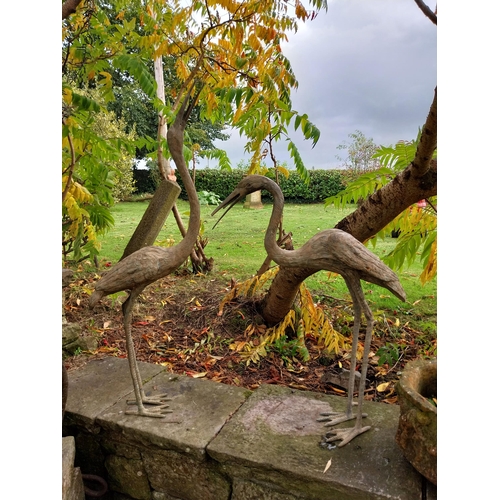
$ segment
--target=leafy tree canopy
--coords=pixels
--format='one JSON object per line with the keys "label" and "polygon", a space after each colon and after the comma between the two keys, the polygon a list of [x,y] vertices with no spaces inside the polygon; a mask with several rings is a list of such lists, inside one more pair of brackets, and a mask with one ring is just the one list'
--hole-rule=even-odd
{"label": "leafy tree canopy", "polygon": [[[223,137],[221,124],[230,124],[247,137],[246,150],[252,154],[251,166],[256,168],[274,140],[288,140],[290,155],[303,180],[309,179],[297,148],[288,136],[287,129],[291,124],[315,144],[319,138],[319,131],[308,119],[307,115],[297,113],[292,107],[290,91],[298,85],[289,62],[282,52],[281,43],[287,40],[288,34],[298,30],[299,22],[314,18],[318,9],[327,8],[326,0],[309,0],[314,11],[308,11],[299,0],[293,8],[283,0],[245,1],[225,0],[159,1],[118,0],[111,4],[97,0],[74,0],[63,3],[62,50],[63,97],[65,103],[63,119],[63,201],[77,188],[86,196],[73,197],[71,211],[73,234],[86,234],[85,239],[93,252],[97,251],[95,236],[96,230],[86,207],[89,203],[102,207],[109,202],[99,191],[100,186],[114,182],[110,175],[109,158],[125,147],[131,152],[139,150],[145,153],[157,150],[157,135],[153,125],[159,111],[171,122],[184,98],[190,96],[194,105],[186,147],[220,161],[222,166],[229,167],[227,156],[219,150],[210,149],[213,139]],[[97,135],[83,137],[90,130],[87,125],[104,105],[78,91],[87,86],[95,89],[105,104],[127,122],[129,133],[134,126],[138,137],[132,142],[121,139],[113,146]],[[155,81],[150,63],[159,57],[163,59],[165,69],[166,103],[157,98]],[[100,171],[101,184],[97,185],[82,177],[81,183],[76,180],[76,170],[86,163],[89,149],[94,159],[98,159],[92,167]],[[152,106],[154,119],[147,118]],[[166,140],[162,150],[168,151]]]}

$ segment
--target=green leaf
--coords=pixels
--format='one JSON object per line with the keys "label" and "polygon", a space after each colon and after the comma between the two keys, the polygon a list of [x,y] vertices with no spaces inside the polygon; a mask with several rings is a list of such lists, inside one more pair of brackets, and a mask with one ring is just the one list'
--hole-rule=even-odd
{"label": "green leaf", "polygon": [[146,93],[149,97],[154,98],[156,95],[156,89],[157,85],[155,79],[150,73],[148,68],[144,61],[139,56],[131,54],[122,54],[117,56],[113,59],[113,63],[116,68],[129,72],[138,82],[142,91]]}
{"label": "green leaf", "polygon": [[305,184],[309,185],[310,181],[310,177],[309,173],[304,165],[299,152],[297,148],[293,142],[288,138],[289,143],[287,147],[299,175]]}
{"label": "green leaf", "polygon": [[345,189],[336,195],[325,199],[325,206],[333,205],[337,208],[344,208],[348,203],[356,202],[361,198],[366,198],[379,189],[390,182],[394,176],[393,172],[390,168],[382,167],[381,168],[361,175]]}
{"label": "green leaf", "polygon": [[219,163],[219,168],[224,171],[232,171],[231,163],[227,155],[226,151],[219,149],[213,149],[207,150],[200,151],[199,156],[212,159],[217,159]]}
{"label": "green leaf", "polygon": [[297,115],[295,121],[294,126],[294,128],[296,131],[301,124],[302,117],[299,115]]}
{"label": "green leaf", "polygon": [[422,251],[420,260],[425,263],[428,261],[430,252],[432,245],[436,239],[437,235],[437,231],[432,231],[427,234],[423,243],[423,249]]}
{"label": "green leaf", "polygon": [[94,227],[98,228],[98,233],[103,233],[110,229],[115,223],[114,219],[109,208],[101,205],[92,205],[88,207],[88,211],[89,217]]}
{"label": "green leaf", "polygon": [[235,103],[237,107],[239,107],[243,93],[243,89],[241,88],[237,88],[235,94]]}
{"label": "green leaf", "polygon": [[237,69],[241,69],[248,63],[248,59],[247,58],[237,57],[236,60],[235,64]]}
{"label": "green leaf", "polygon": [[101,108],[98,103],[94,100],[83,95],[73,92],[72,95],[72,102],[79,110],[99,112]]}

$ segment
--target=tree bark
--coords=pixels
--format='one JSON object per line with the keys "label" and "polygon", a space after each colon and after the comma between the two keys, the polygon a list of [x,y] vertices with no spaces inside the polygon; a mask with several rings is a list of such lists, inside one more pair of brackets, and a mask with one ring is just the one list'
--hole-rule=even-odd
{"label": "tree bark", "polygon": [[[171,168],[169,159],[165,158],[163,151],[163,140],[166,140],[167,136],[167,126],[163,111],[160,110],[158,114],[158,140],[157,157],[158,167],[160,174],[163,179],[168,179],[171,174]],[[155,78],[157,85],[157,96],[164,105],[165,103],[165,93],[162,56],[159,56],[154,59],[154,68]],[[171,180],[175,180],[175,178],[171,178]]]}
{"label": "tree bark", "polygon": [[72,14],[76,12],[78,6],[81,2],[83,0],[66,0],[62,5],[62,20],[66,19],[68,17]]}
{"label": "tree bark", "polygon": [[[335,227],[349,233],[360,241],[364,242],[382,229],[398,215],[408,207],[422,199],[437,195],[437,160],[433,160],[432,156],[437,144],[437,90],[435,90],[434,98],[425,124],[423,129],[414,160],[405,170],[401,172],[388,184],[367,198],[359,208],[339,222]],[[292,306],[301,283],[316,271],[305,268],[280,268],[261,304],[263,318],[268,326],[273,326],[283,319]]]}
{"label": "tree bark", "polygon": [[436,26],[437,24],[437,3],[436,5],[435,12],[434,12],[421,0],[415,0],[415,2],[427,18],[428,17]]}
{"label": "tree bark", "polygon": [[180,186],[175,182],[168,180],[162,180],[148,206],[145,212],[127,245],[120,260],[122,260],[132,253],[144,247],[153,245],[181,191]]}

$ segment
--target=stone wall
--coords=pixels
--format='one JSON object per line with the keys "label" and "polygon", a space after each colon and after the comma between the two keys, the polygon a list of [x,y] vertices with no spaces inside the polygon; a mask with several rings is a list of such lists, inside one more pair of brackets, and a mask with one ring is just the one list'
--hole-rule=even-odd
{"label": "stone wall", "polygon": [[266,384],[253,392],[237,387],[171,374],[160,366],[140,363],[146,394],[161,392],[169,394],[172,413],[161,419],[125,415],[127,397],[131,397],[131,383],[127,360],[115,358],[89,362],[85,367],[69,373],[69,392],[63,429],[65,435],[74,436],[76,445],[76,464],[83,473],[100,475],[108,481],[109,492],[101,498],[108,500],[338,500],[388,499],[411,500],[436,498],[436,488],[425,480],[405,459],[394,440],[400,411],[397,406],[366,402],[367,420],[373,428],[341,449],[321,442],[325,428],[315,420],[321,411],[344,411],[346,399]]}

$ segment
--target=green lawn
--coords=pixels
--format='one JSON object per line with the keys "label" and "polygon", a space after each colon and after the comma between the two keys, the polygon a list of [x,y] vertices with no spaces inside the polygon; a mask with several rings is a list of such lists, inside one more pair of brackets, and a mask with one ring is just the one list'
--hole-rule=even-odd
{"label": "green lawn", "polygon": [[[214,273],[221,273],[241,281],[253,275],[260,267],[266,256],[263,244],[264,234],[269,220],[272,207],[271,203],[266,203],[262,210],[243,209],[243,204],[234,207],[213,230],[217,218],[210,215],[215,207],[203,205],[201,209],[204,237],[208,238],[208,244],[205,249],[206,256],[214,258]],[[421,268],[418,259],[413,265],[398,272],[402,284],[407,294],[407,303],[402,303],[386,290],[375,285],[364,283],[363,287],[373,310],[394,311],[406,317],[414,327],[435,337],[436,331],[437,299],[437,285],[436,278],[422,287],[419,278]],[[354,210],[354,206],[344,209],[326,208],[321,204],[306,205],[300,204],[286,204],[284,212],[284,230],[293,233],[294,248],[298,248],[316,233],[321,230],[334,227],[337,222]],[[102,248],[100,258],[106,261],[117,262],[146,208],[146,202],[124,202],[116,205],[112,210],[115,221],[115,227],[101,238]],[[347,289],[342,278],[338,276],[334,277],[325,272],[319,272],[305,280],[316,300],[326,301],[334,299],[348,298]],[[174,217],[170,214],[157,240],[158,245],[170,239],[178,242],[180,238]],[[398,240],[389,237],[382,241],[378,241],[376,247],[369,245],[369,249],[381,257],[391,251]],[[180,199],[177,205],[187,227],[189,204]]]}

